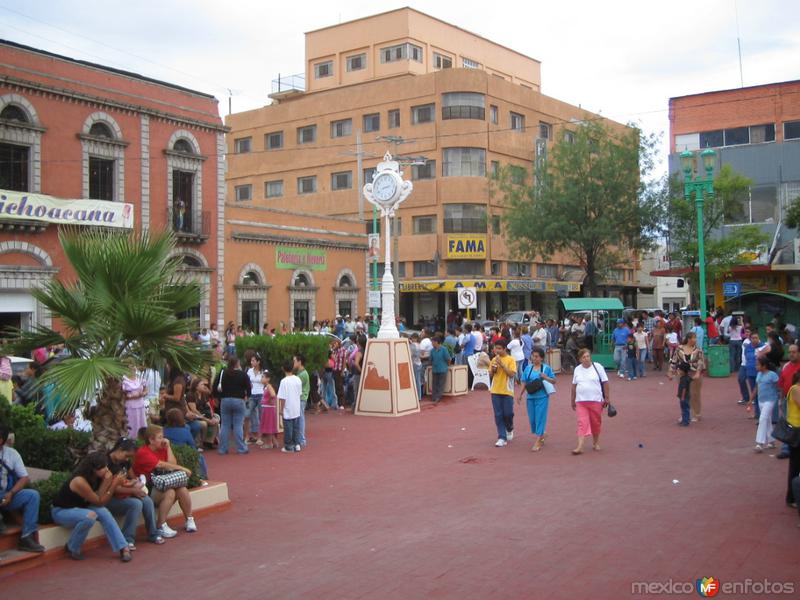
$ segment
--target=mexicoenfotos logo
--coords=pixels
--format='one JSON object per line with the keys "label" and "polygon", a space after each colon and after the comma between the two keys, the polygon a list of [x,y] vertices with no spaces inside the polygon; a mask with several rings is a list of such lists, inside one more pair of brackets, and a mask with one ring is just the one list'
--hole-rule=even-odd
{"label": "mexicoenfotos logo", "polygon": [[714,597],[720,592],[720,581],[712,577],[704,577],[701,579],[696,579],[696,590],[699,595],[703,597]]}

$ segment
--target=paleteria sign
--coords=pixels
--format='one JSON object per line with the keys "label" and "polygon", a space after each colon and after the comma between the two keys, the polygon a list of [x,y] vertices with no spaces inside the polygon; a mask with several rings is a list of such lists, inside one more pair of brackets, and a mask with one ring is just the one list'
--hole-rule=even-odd
{"label": "paleteria sign", "polygon": [[47,222],[61,224],[128,229],[133,228],[133,204],[87,199],[62,199],[51,196],[6,190],[0,190],[0,220],[17,220]]}

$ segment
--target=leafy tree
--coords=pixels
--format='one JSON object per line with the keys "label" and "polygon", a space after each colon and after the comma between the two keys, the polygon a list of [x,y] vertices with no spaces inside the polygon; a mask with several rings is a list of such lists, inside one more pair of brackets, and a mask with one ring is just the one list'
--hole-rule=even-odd
{"label": "leafy tree", "polygon": [[[735,171],[728,165],[723,165],[714,181],[714,194],[706,194],[704,198],[703,218],[706,277],[709,282],[725,277],[733,267],[741,262],[743,253],[754,250],[760,245],[768,242],[770,238],[754,225],[738,225],[734,231],[725,231],[723,225],[736,220],[741,215],[752,181]],[[671,263],[686,268],[693,296],[699,292],[697,270],[699,265],[697,235],[697,217],[695,197],[688,198],[684,197],[683,182],[676,177],[671,177],[666,184],[667,210],[667,223]]]}
{"label": "leafy tree", "polygon": [[636,253],[649,249],[661,228],[663,203],[647,179],[654,165],[654,138],[642,136],[638,129],[630,126],[619,132],[598,121],[589,121],[576,126],[568,140],[565,135],[552,146],[542,174],[535,183],[520,175],[520,167],[506,166],[492,179],[492,191],[501,193],[506,209],[502,218],[512,252],[519,257],[546,260],[555,252],[564,252],[584,270],[584,292],[591,296],[597,295],[598,284],[611,268],[631,265]]}
{"label": "leafy tree", "polygon": [[795,229],[800,229],[800,196],[791,201],[787,209],[784,219],[784,223],[787,227]]}
{"label": "leafy tree", "polygon": [[59,234],[60,244],[78,279],[64,282],[55,279],[31,293],[60,323],[60,330],[39,325],[31,331],[16,331],[17,338],[13,344],[14,352],[29,352],[36,348],[63,344],[68,357],[54,361],[39,380],[40,388],[58,414],[68,413],[96,398],[97,403],[93,413],[93,449],[109,448],[126,429],[125,401],[120,379],[135,366],[160,368],[166,363],[197,374],[212,357],[191,340],[182,339],[193,326],[193,322],[176,316],[199,303],[202,291],[197,283],[180,281],[177,271],[181,259],[171,257],[175,244],[172,234],[125,233],[64,229]]}

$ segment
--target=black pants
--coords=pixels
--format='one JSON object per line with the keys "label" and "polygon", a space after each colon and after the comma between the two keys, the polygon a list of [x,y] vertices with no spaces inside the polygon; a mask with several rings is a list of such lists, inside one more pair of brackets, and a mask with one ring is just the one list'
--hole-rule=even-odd
{"label": "black pants", "polygon": [[345,406],[345,394],[343,372],[341,371],[334,370],[333,375],[335,390],[339,405],[343,407]]}
{"label": "black pants", "polygon": [[786,495],[786,503],[789,504],[797,502],[799,500],[793,492],[792,485],[792,480],[800,474],[800,446],[796,447],[790,447],[789,457],[787,494]]}

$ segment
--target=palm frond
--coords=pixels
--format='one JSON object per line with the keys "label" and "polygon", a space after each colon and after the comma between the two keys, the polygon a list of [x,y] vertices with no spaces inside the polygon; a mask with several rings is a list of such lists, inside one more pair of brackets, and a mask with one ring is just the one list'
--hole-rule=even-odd
{"label": "palm frond", "polygon": [[8,330],[12,339],[8,346],[9,351],[13,354],[27,354],[38,348],[46,347],[65,343],[64,337],[53,329],[37,325],[31,330],[23,330],[16,328],[12,328]]}
{"label": "palm frond", "polygon": [[55,396],[53,407],[58,413],[70,412],[83,403],[93,398],[102,388],[103,381],[108,377],[120,378],[128,372],[129,367],[118,358],[99,355],[95,355],[87,358],[66,358],[48,368],[37,382],[38,388],[43,389],[48,385],[52,385],[52,392]]}

